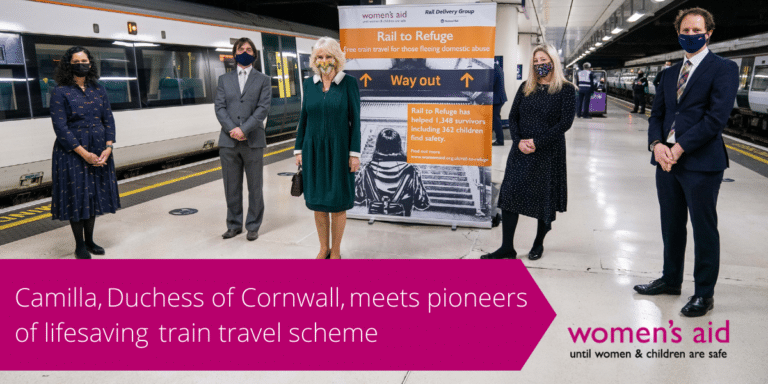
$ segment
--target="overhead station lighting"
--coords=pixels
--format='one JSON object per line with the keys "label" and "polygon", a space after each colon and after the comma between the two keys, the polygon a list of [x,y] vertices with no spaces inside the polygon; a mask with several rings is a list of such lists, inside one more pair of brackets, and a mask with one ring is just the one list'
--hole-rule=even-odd
{"label": "overhead station lighting", "polygon": [[622,28],[618,27],[614,28],[611,32],[613,34],[617,34],[622,32],[623,30]]}
{"label": "overhead station lighting", "polygon": [[602,38],[603,41],[607,41],[611,39],[613,37],[609,35],[607,35]]}
{"label": "overhead station lighting", "polygon": [[658,3],[664,2],[666,0],[652,0],[653,2]]}
{"label": "overhead station lighting", "polygon": [[645,13],[635,12],[626,20],[629,22],[634,22],[645,16]]}
{"label": "overhead station lighting", "polygon": [[593,51],[597,48],[593,47],[590,47],[589,50],[591,51]]}
{"label": "overhead station lighting", "polygon": [[603,44],[602,42],[599,42],[595,43],[595,46],[599,46],[598,47],[603,45]]}

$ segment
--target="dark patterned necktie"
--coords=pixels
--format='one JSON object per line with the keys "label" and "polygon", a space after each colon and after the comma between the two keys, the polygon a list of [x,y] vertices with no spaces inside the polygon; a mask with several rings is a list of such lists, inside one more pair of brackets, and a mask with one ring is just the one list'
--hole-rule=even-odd
{"label": "dark patterned necktie", "polygon": [[681,70],[680,77],[677,86],[677,101],[679,101],[685,89],[690,72],[690,67],[691,69],[692,63],[688,59]]}

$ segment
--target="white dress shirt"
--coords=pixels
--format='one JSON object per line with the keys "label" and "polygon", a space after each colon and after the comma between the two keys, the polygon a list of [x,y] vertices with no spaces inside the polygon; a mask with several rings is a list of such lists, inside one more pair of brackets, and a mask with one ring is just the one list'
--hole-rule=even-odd
{"label": "white dress shirt", "polygon": [[694,72],[705,57],[709,52],[709,50],[706,46],[701,52],[690,58],[688,58],[684,53],[683,62],[683,66],[686,60],[691,61],[691,66],[689,70],[688,80],[689,82]]}
{"label": "white dress shirt", "polygon": [[244,89],[246,83],[251,70],[253,69],[252,65],[249,66],[245,68],[243,68],[238,65],[237,67],[237,71],[239,82],[239,83],[241,94],[243,93]]}

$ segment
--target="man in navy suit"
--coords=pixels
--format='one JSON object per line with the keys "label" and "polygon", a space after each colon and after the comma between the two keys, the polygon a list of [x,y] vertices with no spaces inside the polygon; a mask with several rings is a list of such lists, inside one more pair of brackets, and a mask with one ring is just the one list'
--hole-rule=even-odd
{"label": "man in navy suit", "polygon": [[734,103],[738,86],[738,65],[707,50],[707,44],[714,28],[714,20],[709,12],[699,7],[680,11],[675,21],[675,25],[680,43],[686,52],[682,61],[663,72],[649,121],[648,140],[649,148],[653,153],[651,162],[656,168],[656,186],[660,205],[662,236],[664,247],[663,277],[648,284],[634,286],[638,293],[648,295],[667,294],[680,295],[683,278],[684,257],[687,235],[687,222],[690,215],[695,245],[694,279],[695,293],[681,311],[684,316],[694,317],[704,315],[713,308],[713,296],[719,270],[720,247],[716,207],[718,194],[724,171],[728,166],[728,158],[722,135]]}

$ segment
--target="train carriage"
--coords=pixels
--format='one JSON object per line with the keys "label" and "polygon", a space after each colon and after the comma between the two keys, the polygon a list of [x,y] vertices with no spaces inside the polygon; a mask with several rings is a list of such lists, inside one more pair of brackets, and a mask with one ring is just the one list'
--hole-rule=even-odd
{"label": "train carriage", "polygon": [[[51,146],[55,139],[49,116],[50,96],[56,85],[53,74],[60,58],[67,48],[78,44],[88,48],[94,56],[101,83],[107,90],[117,124],[116,163],[119,172],[131,171],[147,164],[161,162],[216,149],[220,126],[213,111],[213,98],[219,76],[235,68],[231,42],[241,37],[249,37],[257,47],[256,68],[272,78],[272,107],[266,122],[267,137],[295,132],[300,113],[302,80],[312,74],[308,66],[312,45],[321,36],[339,37],[337,32],[250,14],[185,3],[182,10],[179,2],[126,0],[117,5],[93,1],[74,1],[67,4],[28,0],[4,0],[4,9],[14,9],[0,16],[0,183],[0,196],[27,196],[51,183]],[[58,15],[55,19],[37,17],[43,15]]]}

